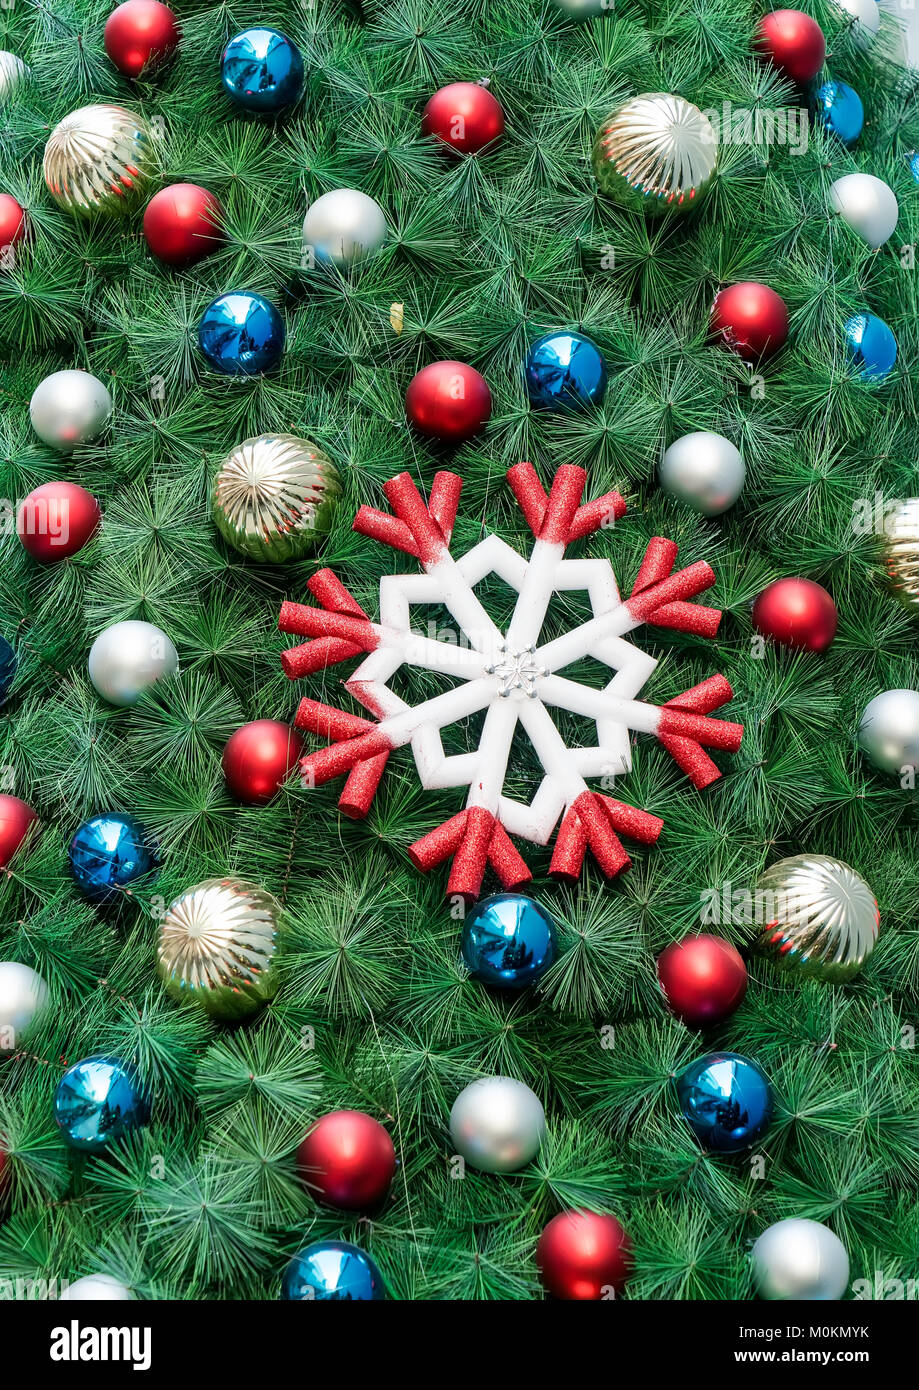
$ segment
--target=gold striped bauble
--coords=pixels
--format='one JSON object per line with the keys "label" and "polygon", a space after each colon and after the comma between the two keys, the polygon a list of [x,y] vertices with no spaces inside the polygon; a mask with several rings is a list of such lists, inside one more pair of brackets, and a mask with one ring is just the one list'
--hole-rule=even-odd
{"label": "gold striped bauble", "polygon": [[891,512],[886,513],[882,543],[882,556],[892,591],[911,613],[919,616],[919,496],[899,501]]}
{"label": "gold striped bauble", "polygon": [[219,531],[234,548],[253,559],[277,563],[303,556],[328,531],[341,490],[338,474],[330,459],[311,441],[288,434],[268,434],[245,440],[223,462],[212,486],[212,515]]}
{"label": "gold striped bauble", "polygon": [[714,126],[698,107],[678,96],[651,92],[637,96],[618,107],[603,124],[596,137],[591,158],[599,189],[621,206],[651,215],[687,211],[700,202],[714,175],[717,158],[717,134]]}
{"label": "gold striped bauble", "polygon": [[877,901],[865,881],[845,863],[823,854],[797,854],[771,865],[757,881],[754,900],[758,931],[753,950],[784,970],[834,983],[845,983],[859,972],[876,944],[880,925]]}
{"label": "gold striped bauble", "polygon": [[131,209],[146,197],[150,182],[156,171],[156,161],[150,128],[142,117],[122,106],[99,104],[82,107],[72,112],[55,127],[46,144],[43,162],[44,179],[52,197],[64,210],[78,215],[119,214]]}

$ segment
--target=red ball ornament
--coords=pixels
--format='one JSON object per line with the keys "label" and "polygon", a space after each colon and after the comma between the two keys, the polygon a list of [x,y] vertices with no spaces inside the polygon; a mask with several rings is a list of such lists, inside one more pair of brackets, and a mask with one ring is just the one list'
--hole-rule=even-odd
{"label": "red ball ornament", "polygon": [[657,972],[661,986],[672,1012],[691,1028],[703,1028],[713,1026],[725,1020],[741,1005],[747,989],[748,977],[744,962],[736,948],[728,941],[710,934],[698,934],[670,944],[660,955],[657,962]]}
{"label": "red ball ornament", "polygon": [[297,1152],[298,1168],[305,1182],[318,1198],[329,1205],[348,1210],[369,1209],[379,1204],[389,1191],[396,1170],[396,1157],[392,1139],[383,1125],[367,1114],[351,1110],[341,1110],[322,1116],[301,1142]]}
{"label": "red ball ornament", "polygon": [[782,645],[821,653],[828,648],[836,633],[838,617],[836,605],[828,592],[820,585],[805,578],[788,577],[772,582],[755,600],[752,611],[752,620],[757,631]]}
{"label": "red ball ornament", "polygon": [[468,364],[456,361],[441,361],[430,364],[417,373],[409,385],[405,399],[406,412],[410,423],[423,435],[449,443],[458,443],[472,438],[490,418],[492,407],[491,392],[483,376]]}
{"label": "red ball ornament", "polygon": [[47,482],[33,490],[19,506],[17,518],[18,535],[26,551],[36,560],[43,563],[53,563],[73,556],[83,548],[97,531],[101,521],[101,508],[95,497],[79,485],[64,481]]}
{"label": "red ball ornament", "polygon": [[760,19],[753,46],[787,76],[800,85],[810,82],[822,68],[826,54],[826,43],[822,30],[813,18],[800,10],[782,9],[770,13]]}
{"label": "red ball ornament", "polygon": [[545,1226],[537,1244],[536,1261],[542,1283],[549,1294],[558,1299],[571,1300],[600,1300],[621,1292],[628,1278],[632,1249],[630,1239],[617,1219],[613,1216],[577,1210],[560,1213]]}
{"label": "red ball ornament", "polygon": [[720,291],[716,297],[711,312],[711,332],[720,337],[725,344],[746,360],[752,362],[771,356],[784,345],[788,337],[789,319],[787,307],[781,297],[768,286],[755,282],[739,282]]}
{"label": "red ball ornament", "polygon": [[6,794],[0,794],[0,866],[5,869],[26,838],[31,826],[37,819],[36,813],[24,802],[17,797]]}
{"label": "red ball ornament", "polygon": [[456,82],[441,88],[430,98],[425,107],[422,120],[423,134],[436,136],[453,149],[466,154],[476,153],[499,138],[504,131],[505,121],[502,106],[485,86],[468,82]]}
{"label": "red ball ornament", "polygon": [[143,230],[150,250],[161,262],[174,267],[187,267],[203,259],[217,249],[223,239],[220,223],[224,211],[214,195],[199,185],[178,183],[165,187],[151,199],[144,213]]}
{"label": "red ball ornament", "polygon": [[176,17],[168,7],[157,0],[127,0],[113,11],[107,20],[104,31],[104,44],[109,57],[117,69],[125,76],[133,78],[152,71],[168,58],[178,45],[180,36]]}
{"label": "red ball ornament", "polygon": [[0,270],[11,269],[15,264],[15,253],[11,250],[28,236],[28,223],[24,209],[12,195],[0,192]]}
{"label": "red ball ornament", "polygon": [[271,800],[288,777],[302,754],[302,740],[297,732],[287,724],[274,720],[264,719],[245,724],[234,732],[225,745],[222,762],[227,785],[233,796],[247,804],[264,804]]}

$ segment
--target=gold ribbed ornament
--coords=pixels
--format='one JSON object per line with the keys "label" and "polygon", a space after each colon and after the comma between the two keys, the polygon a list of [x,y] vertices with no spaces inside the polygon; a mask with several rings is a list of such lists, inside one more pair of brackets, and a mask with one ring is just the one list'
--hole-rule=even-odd
{"label": "gold ribbed ornament", "polygon": [[650,215],[686,211],[699,204],[712,180],[717,160],[717,134],[709,119],[695,106],[677,95],[641,94],[618,107],[601,127],[594,142],[592,161],[596,180],[602,192],[626,208]]}
{"label": "gold ribbed ornament", "polygon": [[858,974],[876,944],[879,928],[879,915],[876,899],[863,879],[844,862],[819,854],[800,854],[781,860],[769,867],[756,884],[755,903],[759,927],[753,950],[784,970],[834,983],[844,983]]}
{"label": "gold ribbed ornament", "polygon": [[266,890],[243,881],[226,878],[205,881],[188,890],[169,906],[160,929],[157,956],[158,971],[170,995],[181,1002],[194,1002],[219,1021],[237,1022],[253,1014],[273,997],[277,989],[276,961],[280,928],[278,903]]}
{"label": "gold ribbed ornament", "polygon": [[43,162],[44,178],[51,196],[65,210],[78,215],[119,214],[129,210],[145,197],[156,169],[153,141],[149,128],[141,116],[121,106],[98,104],[80,108],[67,115],[53,130],[46,144]]}
{"label": "gold ribbed ornament", "polygon": [[919,498],[908,498],[897,503],[896,510],[885,518],[885,526],[882,543],[882,556],[892,589],[901,602],[914,614],[919,614]]}
{"label": "gold ribbed ornament", "polygon": [[250,558],[277,563],[303,556],[329,528],[341,488],[337,471],[326,455],[311,441],[287,434],[271,434],[247,439],[224,460],[214,481],[212,496],[212,515],[219,531],[232,546]]}

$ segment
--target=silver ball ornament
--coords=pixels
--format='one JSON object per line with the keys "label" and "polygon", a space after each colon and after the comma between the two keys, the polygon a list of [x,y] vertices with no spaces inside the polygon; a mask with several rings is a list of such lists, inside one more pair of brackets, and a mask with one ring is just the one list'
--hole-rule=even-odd
{"label": "silver ball ornament", "polygon": [[112,414],[112,399],[105,385],[93,375],[80,369],[69,369],[53,373],[41,381],[31,397],[30,416],[32,427],[43,442],[61,452],[69,452],[79,445],[93,441],[103,432]]}
{"label": "silver ball ornament", "polygon": [[114,705],[127,706],[134,704],[144,693],[158,682],[175,674],[178,669],[178,657],[175,646],[167,634],[153,624],[137,620],[126,620],[109,626],[96,638],[89,653],[88,670],[90,680],[99,695]]}
{"label": "silver ball ornament", "polygon": [[919,692],[908,689],[890,689],[874,697],[865,708],[858,728],[858,742],[861,749],[879,770],[898,774],[902,768],[919,768]]}
{"label": "silver ball ornament", "polygon": [[35,970],[21,962],[5,961],[0,963],[0,1054],[14,1052],[19,1045],[21,1037],[35,1019],[47,1005],[49,992],[47,984]]}
{"label": "silver ball ornament", "polygon": [[639,95],[618,107],[601,126],[593,145],[592,166],[600,191],[624,207],[651,215],[687,211],[700,202],[711,183],[717,163],[717,135],[713,125],[701,110],[679,96],[657,93]]}
{"label": "silver ball ornament", "polygon": [[845,175],[835,181],[830,188],[830,205],[843,219],[870,247],[877,249],[887,241],[896,228],[899,212],[897,200],[892,190],[884,181],[871,174],[859,172]]}
{"label": "silver ball ornament", "polygon": [[841,1299],[848,1286],[850,1269],[848,1254],[842,1243],[832,1230],[822,1223],[804,1218],[789,1218],[770,1225],[755,1242],[751,1255],[754,1277],[759,1295],[767,1300],[835,1301]]}
{"label": "silver ball ornament", "polygon": [[745,481],[745,467],[739,451],[727,438],[710,431],[696,431],[683,436],[672,443],[665,452],[659,470],[660,484],[667,493],[707,516],[719,515],[733,505],[740,495]]}
{"label": "silver ball ornament", "polygon": [[221,535],[236,549],[250,558],[279,564],[307,553],[329,529],[341,489],[337,470],[320,448],[310,441],[287,434],[271,434],[245,440],[222,463],[212,488],[212,516]]}
{"label": "silver ball ornament", "polygon": [[452,1107],[449,1124],[451,1137],[458,1153],[474,1167],[484,1172],[501,1173],[517,1171],[535,1157],[545,1136],[545,1114],[541,1103],[533,1091],[520,1081],[502,1075],[475,1080],[460,1092]]}
{"label": "silver ball ornament", "polygon": [[840,985],[856,977],[875,947],[879,931],[878,903],[867,883],[848,865],[827,855],[803,853],[777,861],[765,871],[756,884],[755,899],[761,924],[752,948],[783,971]]}
{"label": "silver ball ornament", "polygon": [[343,268],[356,264],[380,250],[387,239],[387,225],[381,206],[367,195],[354,189],[337,189],[321,196],[308,208],[303,225],[303,247],[305,252],[312,251],[316,259]]}
{"label": "silver ball ornament", "polygon": [[59,1294],[59,1301],[132,1301],[134,1296],[128,1287],[112,1276],[102,1273],[84,1276],[67,1285]]}
{"label": "silver ball ornament", "polygon": [[13,94],[17,88],[30,74],[30,70],[24,62],[16,55],[8,51],[0,50],[0,105]]}
{"label": "silver ball ornament", "polygon": [[153,139],[145,120],[134,112],[116,105],[98,104],[80,108],[66,116],[53,130],[46,144],[43,161],[44,179],[52,197],[65,211],[82,216],[92,216],[100,213],[121,214],[129,210],[145,197],[148,186],[157,169]]}
{"label": "silver ball ornament", "polygon": [[880,22],[880,12],[877,0],[836,0],[837,6],[854,19],[853,35],[856,45],[863,50],[869,47],[879,32]]}

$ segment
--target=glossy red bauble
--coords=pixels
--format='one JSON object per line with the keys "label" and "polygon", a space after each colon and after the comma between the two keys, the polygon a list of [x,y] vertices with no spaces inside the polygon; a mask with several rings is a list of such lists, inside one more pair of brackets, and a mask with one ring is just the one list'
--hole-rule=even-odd
{"label": "glossy red bauble", "polygon": [[0,867],[7,866],[28,835],[30,828],[37,819],[36,813],[24,802],[17,797],[6,794],[0,794]]}
{"label": "glossy red bauble", "polygon": [[396,1168],[396,1158],[392,1139],[383,1125],[365,1113],[351,1110],[341,1110],[324,1115],[301,1141],[297,1154],[298,1167],[304,1181],[319,1199],[332,1206],[349,1210],[370,1209],[379,1204],[389,1191]]}
{"label": "glossy red bauble", "polygon": [[271,800],[291,773],[302,753],[302,740],[297,732],[284,722],[265,719],[245,724],[234,732],[225,745],[222,763],[228,789],[237,799],[248,804],[263,804]]}
{"label": "glossy red bauble", "polygon": [[739,282],[720,291],[715,299],[711,314],[711,332],[721,338],[724,344],[748,361],[754,362],[772,355],[784,345],[788,337],[789,319],[787,307],[783,299],[769,287],[757,282]]}
{"label": "glossy red bauble", "polygon": [[419,371],[412,380],[406,393],[405,403],[408,420],[421,434],[448,443],[458,443],[472,438],[490,418],[492,407],[491,392],[484,378],[468,364],[456,361],[442,361],[433,363]]}
{"label": "glossy red bauble", "polygon": [[761,19],[757,28],[754,46],[760,54],[769,59],[782,72],[798,84],[806,84],[816,76],[825,61],[826,45],[822,30],[812,17],[799,10],[784,9],[769,13]]}
{"label": "glossy red bauble", "polygon": [[25,239],[28,233],[28,223],[24,209],[12,195],[0,192],[0,270],[13,268],[15,257],[10,250]]}
{"label": "glossy red bauble", "polygon": [[836,606],[829,593],[820,585],[808,579],[788,577],[776,581],[768,586],[754,602],[752,612],[753,623],[758,632],[785,646],[821,653],[828,648],[836,633],[838,617]]}
{"label": "glossy red bauble", "polygon": [[20,505],[17,515],[18,535],[26,551],[36,560],[43,563],[53,563],[71,557],[80,551],[94,535],[100,525],[102,513],[97,499],[80,485],[64,481],[47,482],[33,490]]}
{"label": "glossy red bauble", "polygon": [[429,100],[424,109],[422,127],[424,134],[436,136],[451,148],[466,154],[476,153],[499,138],[504,130],[505,121],[503,109],[495,97],[484,86],[468,82],[456,82],[439,89]]}
{"label": "glossy red bauble", "polygon": [[615,1217],[586,1211],[571,1211],[558,1214],[543,1229],[536,1248],[536,1262],[542,1283],[549,1294],[563,1300],[605,1300],[620,1293],[628,1279],[632,1247],[628,1236]]}
{"label": "glossy red bauble", "polygon": [[221,205],[214,195],[199,185],[178,183],[165,187],[151,199],[144,213],[143,230],[150,250],[162,262],[174,267],[186,267],[198,262],[216,250],[224,238],[219,222],[224,214]]}
{"label": "glossy red bauble", "polygon": [[109,58],[123,75],[133,78],[152,71],[171,55],[179,43],[180,34],[176,17],[168,7],[157,0],[127,0],[113,11],[107,20],[104,31],[104,44]]}
{"label": "glossy red bauble", "polygon": [[673,1013],[691,1028],[701,1028],[714,1026],[729,1017],[742,1004],[748,984],[747,970],[739,953],[730,942],[710,934],[699,934],[668,945],[658,958],[657,971],[662,990]]}

